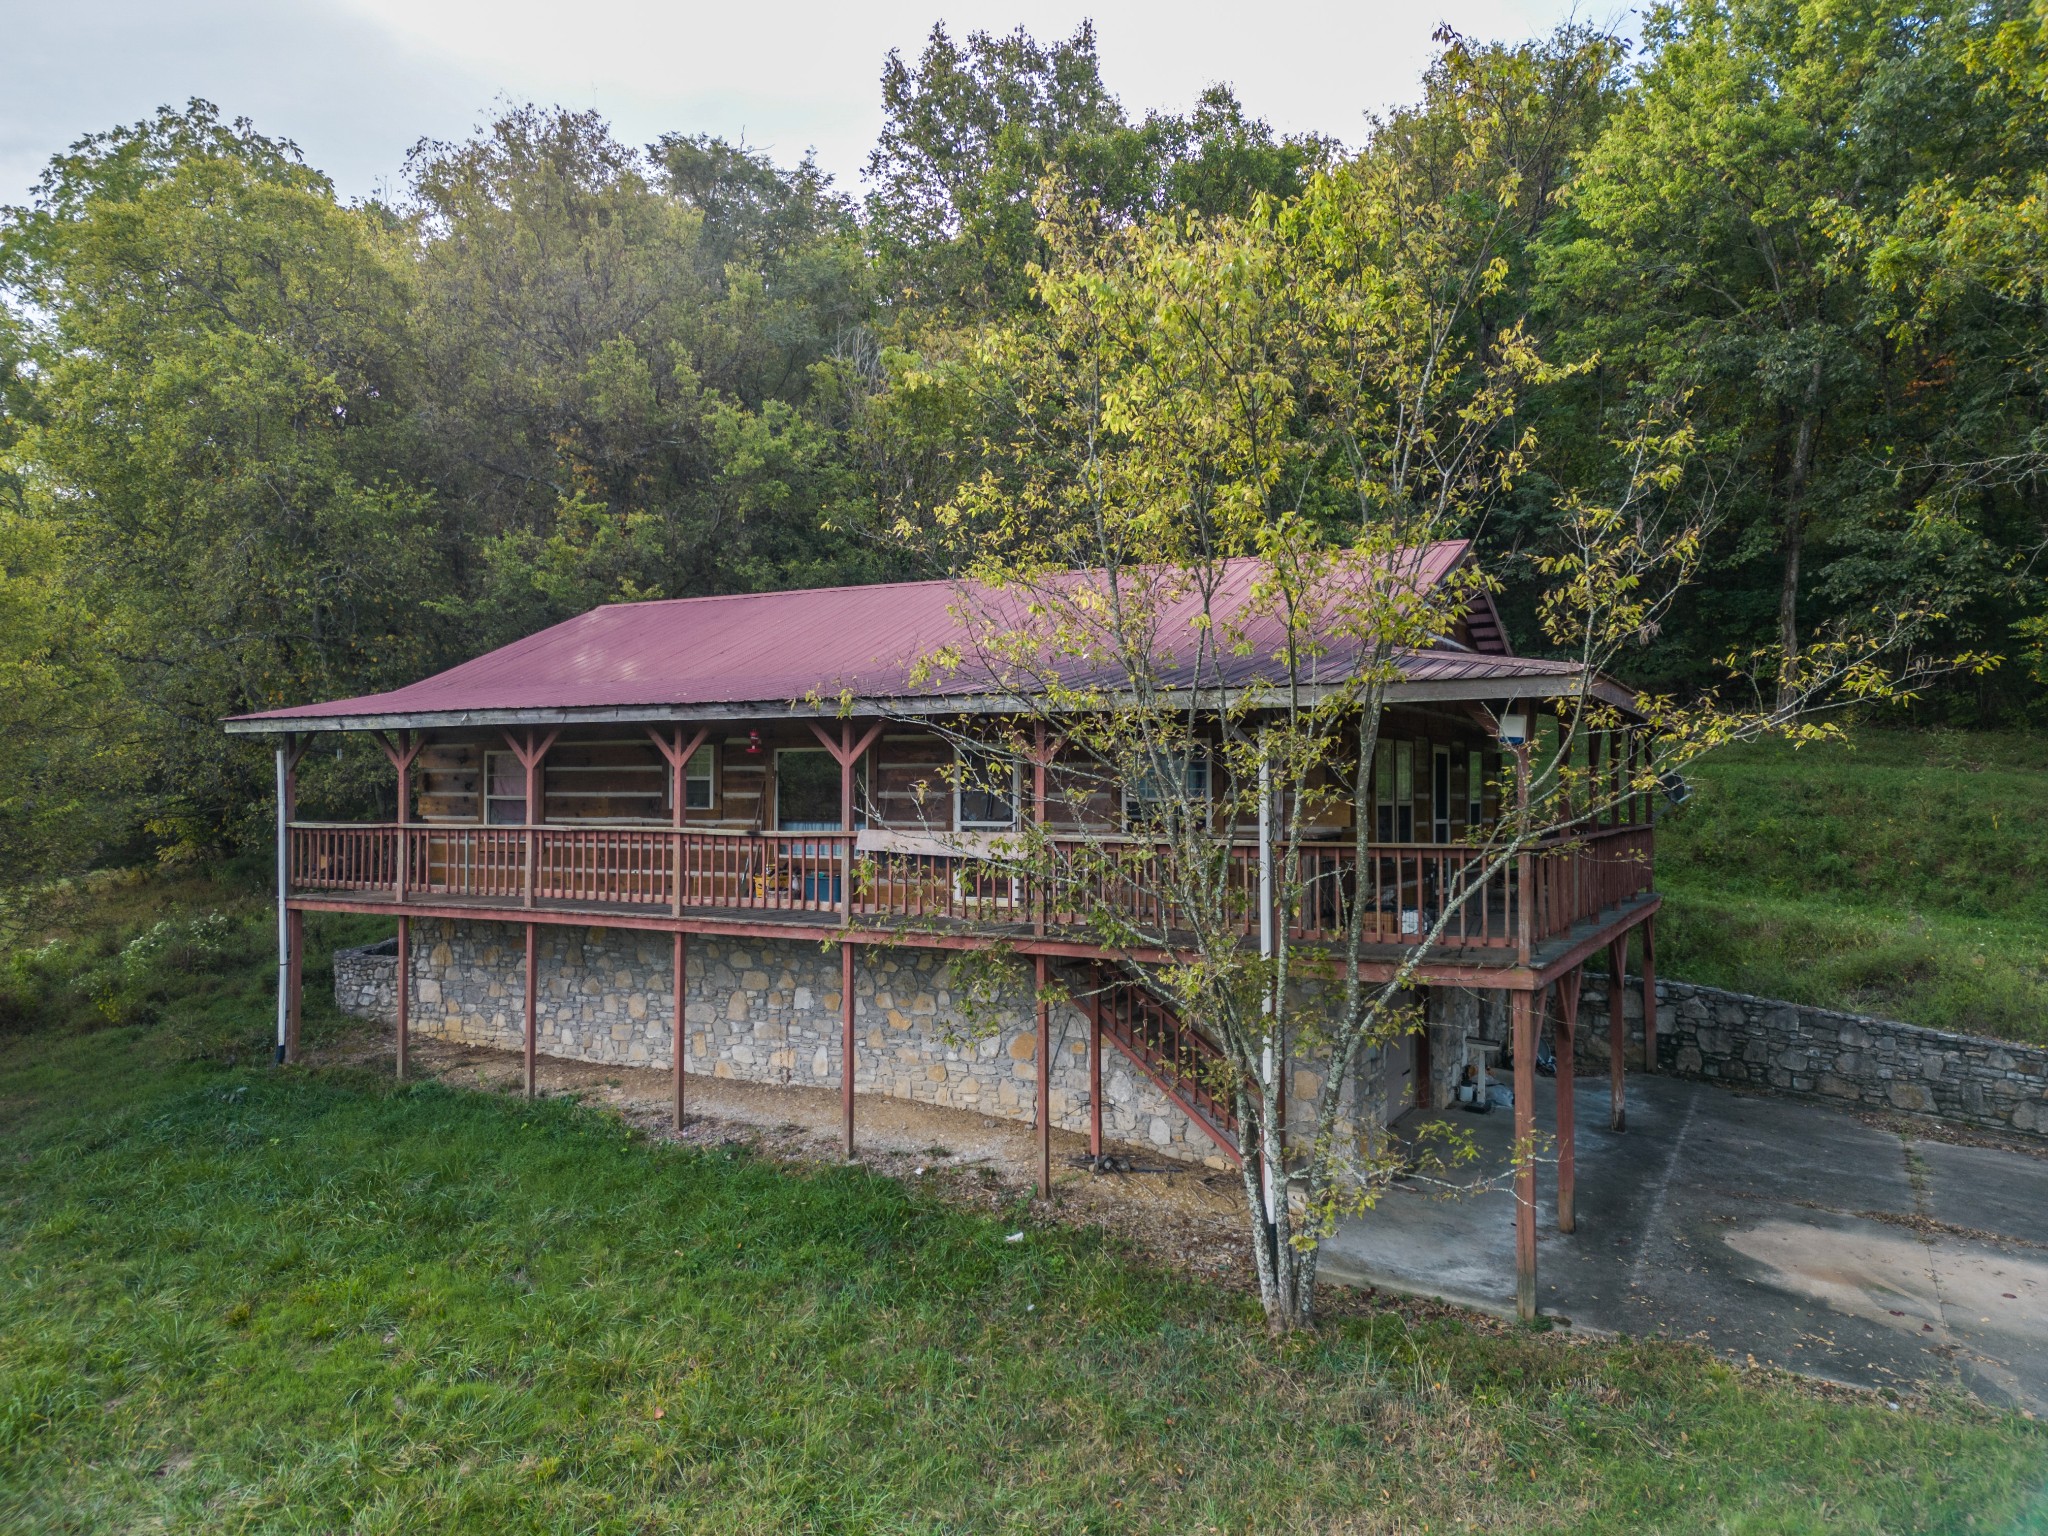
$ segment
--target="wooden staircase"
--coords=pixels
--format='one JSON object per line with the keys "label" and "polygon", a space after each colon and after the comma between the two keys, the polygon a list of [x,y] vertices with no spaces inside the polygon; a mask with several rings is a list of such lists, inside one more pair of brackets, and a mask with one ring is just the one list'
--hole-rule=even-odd
{"label": "wooden staircase", "polygon": [[1102,1038],[1117,1048],[1235,1163],[1240,1163],[1236,1116],[1228,1095],[1217,1091],[1223,1053],[1146,987],[1102,965],[1091,965],[1075,990],[1078,1001],[1091,1016]]}

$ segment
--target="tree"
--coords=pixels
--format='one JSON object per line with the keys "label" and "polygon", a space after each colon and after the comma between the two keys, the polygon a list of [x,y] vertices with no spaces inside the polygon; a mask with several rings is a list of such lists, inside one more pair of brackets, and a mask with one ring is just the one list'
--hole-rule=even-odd
{"label": "tree", "polygon": [[[1622,447],[1624,494],[1606,504],[1569,500],[1559,521],[1567,536],[1540,558],[1546,638],[1582,666],[1502,793],[1508,813],[1446,858],[1422,931],[1393,936],[1322,875],[1334,855],[1308,847],[1311,827],[1348,822],[1348,866],[1371,885],[1370,781],[1387,692],[1485,590],[1476,568],[1425,581],[1423,551],[1471,527],[1512,482],[1531,445],[1515,414],[1528,388],[1557,378],[1520,328],[1476,323],[1508,277],[1495,245],[1504,221],[1472,221],[1409,156],[1368,154],[1313,179],[1301,198],[1236,220],[1158,222],[1097,238],[1085,215],[1048,220],[1041,321],[992,331],[979,357],[982,388],[1009,400],[1008,429],[981,444],[982,473],[898,533],[950,548],[967,574],[957,603],[966,638],[926,659],[930,682],[967,681],[1018,701],[1002,724],[955,720],[962,783],[1006,794],[1012,762],[1045,764],[1049,818],[967,853],[1120,958],[1126,979],[1161,997],[1215,1047],[1211,1089],[1236,1105],[1250,1251],[1270,1327],[1283,1331],[1311,1320],[1317,1245],[1340,1213],[1370,1205],[1395,1153],[1347,1120],[1347,1093],[1363,1056],[1419,1026],[1407,991],[1420,965],[1476,904],[1576,842],[1589,823],[1703,752],[1742,736],[1820,733],[1809,712],[1827,697],[1894,697],[1901,683],[1889,666],[1915,617],[1890,615],[1868,634],[1811,641],[1794,691],[1761,708],[1642,699],[1626,710],[1600,672],[1655,624],[1693,572],[1711,511],[1685,493],[1689,430],[1668,411],[1646,419]],[[1498,118],[1476,101],[1442,170],[1467,194],[1512,213],[1517,189],[1498,174]],[[1281,1115],[1283,1072],[1306,1060],[1320,1073],[1305,1131],[1291,1137]],[[1623,769],[1585,744],[1627,726],[1655,747]],[[1254,826],[1273,849],[1259,858],[1279,920],[1256,946],[1266,899],[1240,844]],[[1107,830],[1081,813],[1112,785],[1123,786],[1131,824]],[[1366,947],[1393,940],[1401,956],[1384,983],[1362,979]],[[1326,931],[1328,947],[1295,946],[1286,935],[1302,923]]]}
{"label": "tree", "polygon": [[2017,632],[2027,646],[2036,679],[2048,682],[2048,629],[2039,564],[2048,548],[2048,258],[2048,13],[2048,4],[2035,1],[1950,17],[1926,42],[1955,62],[1956,84],[1969,92],[1973,132],[1923,168],[1895,203],[1878,208],[1832,204],[1830,229],[1842,262],[1868,284],[1877,322],[1893,345],[1922,359],[1923,394],[1939,395],[1944,409],[1899,474],[1917,494],[1920,525],[1963,538],[1987,536],[2011,556]]}
{"label": "tree", "polygon": [[858,569],[859,552],[820,534],[820,521],[861,491],[842,462],[836,426],[811,405],[836,344],[865,318],[867,299],[849,212],[811,168],[786,175],[759,157],[713,140],[668,138],[648,157],[617,142],[596,115],[522,108],[506,113],[472,142],[418,146],[409,165],[421,295],[419,368],[407,386],[447,509],[442,532],[462,570],[445,606],[480,643],[505,641],[604,601],[791,585],[821,570]]}
{"label": "tree", "polygon": [[957,45],[942,24],[935,27],[914,67],[892,50],[882,74],[884,128],[869,161],[869,227],[896,290],[915,316],[947,326],[1002,315],[1031,302],[1030,264],[1041,258],[1039,190],[1049,178],[1065,186],[1103,228],[1115,227],[1170,208],[1206,213],[1245,212],[1256,196],[1292,194],[1326,146],[1316,139],[1277,140],[1264,123],[1249,119],[1226,86],[1207,89],[1189,118],[1156,113],[1135,124],[1101,80],[1093,24],[1085,21],[1070,38],[1046,47],[1021,30],[1001,36],[977,31]]}
{"label": "tree", "polygon": [[[1938,10],[1883,0],[1827,8],[1777,0],[1683,0],[1654,9],[1645,27],[1646,60],[1591,151],[1544,253],[1552,303],[1569,315],[1562,344],[1569,355],[1599,359],[1606,380],[1600,434],[1610,438],[1648,396],[1687,395],[1702,436],[1695,472],[1718,483],[1728,523],[1717,555],[1745,607],[1696,616],[1716,636],[1775,634],[1788,692],[1795,688],[1804,609],[1818,588],[1838,614],[1916,587],[1951,586],[1968,565],[1987,566],[1983,548],[1920,549],[1905,535],[1891,459],[1914,408],[1914,360],[1889,349],[1870,319],[1861,277],[1836,259],[1827,210],[1887,208],[1918,166],[1950,149],[1961,132],[1951,59],[1923,46]],[[1774,563],[1768,585],[1750,592],[1741,571]]]}
{"label": "tree", "polygon": [[431,586],[427,499],[397,479],[408,456],[394,398],[408,293],[401,246],[377,209],[345,209],[291,148],[197,103],[80,143],[44,174],[33,206],[6,215],[6,286],[23,301],[35,384],[14,451],[23,466],[26,546],[62,558],[61,578],[93,616],[89,645],[112,664],[120,689],[87,726],[67,711],[60,729],[116,733],[105,762],[133,764],[163,843],[203,846],[251,800],[247,761],[222,745],[220,716],[322,692],[351,692],[414,672],[432,629],[420,601]]}

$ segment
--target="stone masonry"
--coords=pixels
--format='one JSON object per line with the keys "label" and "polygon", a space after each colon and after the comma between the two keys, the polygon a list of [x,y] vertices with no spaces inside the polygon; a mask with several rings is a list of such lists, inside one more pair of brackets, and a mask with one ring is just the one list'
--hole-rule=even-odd
{"label": "stone masonry", "polygon": [[[1036,1033],[1028,970],[1020,964],[1010,994],[998,999],[1001,1031],[976,1035],[954,996],[943,951],[863,945],[855,966],[856,1081],[861,1091],[1030,1122],[1036,1115]],[[840,960],[835,948],[808,942],[690,935],[686,958],[686,1066],[689,1071],[764,1083],[838,1087],[842,1044]],[[666,934],[627,929],[546,926],[537,932],[537,1045],[542,1054],[632,1067],[671,1068],[671,941]],[[512,1049],[520,1046],[524,1015],[523,946],[517,926],[489,922],[416,919],[412,941],[413,1027],[418,1036]],[[1102,1067],[1104,1134],[1177,1159],[1227,1167],[1212,1141],[1114,1047],[1106,1047]],[[1060,1004],[1051,1010],[1050,1110],[1054,1125],[1084,1133],[1089,1126],[1089,1027],[1079,1008]],[[395,940],[334,955],[336,1004],[351,1015],[395,1022]]]}
{"label": "stone masonry", "polygon": [[[2048,1050],[1671,981],[1658,981],[1658,1069],[1683,1076],[1867,1108],[1924,1115],[1979,1129],[2048,1139]],[[1588,983],[1582,997],[1577,1053],[1583,1070],[1605,1073],[1609,1052],[1605,988]],[[1628,1031],[1625,1059],[1640,1064],[1643,1040],[1640,981],[1632,978],[1623,997]]]}

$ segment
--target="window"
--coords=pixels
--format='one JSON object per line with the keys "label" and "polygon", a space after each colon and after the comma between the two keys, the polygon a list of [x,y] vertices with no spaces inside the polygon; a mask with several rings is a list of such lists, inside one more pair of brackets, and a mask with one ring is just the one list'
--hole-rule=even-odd
{"label": "window", "polygon": [[1414,799],[1412,743],[1401,741],[1382,741],[1376,747],[1374,777],[1378,841],[1409,843],[1414,840],[1413,803]]}
{"label": "window", "polygon": [[1206,756],[1164,752],[1153,766],[1140,772],[1126,785],[1123,795],[1126,827],[1157,826],[1169,819],[1180,805],[1193,802],[1207,803],[1210,792],[1209,762]]}
{"label": "window", "polygon": [[507,751],[486,752],[486,822],[496,825],[525,825],[527,820],[525,769],[514,755]]}
{"label": "window", "polygon": [[1468,829],[1480,827],[1484,821],[1484,794],[1486,779],[1486,753],[1475,749],[1469,752],[1466,800],[1465,822]]}
{"label": "window", "polygon": [[1432,747],[1431,764],[1431,787],[1432,837],[1436,843],[1448,843],[1451,838],[1452,815],[1451,792],[1451,749],[1446,746]]}
{"label": "window", "polygon": [[1020,784],[1020,764],[1009,762],[1006,775],[1004,762],[992,755],[962,751],[956,758],[955,823],[958,830],[1012,830],[1016,826]]}
{"label": "window", "polygon": [[685,767],[685,809],[711,811],[716,806],[716,748],[707,744],[700,747],[691,757]]}
{"label": "window", "polygon": [[777,829],[788,831],[838,831],[841,827],[839,766],[828,752],[821,749],[780,749],[775,755],[775,801]]}

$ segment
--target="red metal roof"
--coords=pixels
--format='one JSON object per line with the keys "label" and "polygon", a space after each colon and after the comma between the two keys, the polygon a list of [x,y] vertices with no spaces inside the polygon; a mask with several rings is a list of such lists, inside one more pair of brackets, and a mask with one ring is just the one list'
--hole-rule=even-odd
{"label": "red metal roof", "polygon": [[[952,581],[926,581],[615,604],[601,607],[408,686],[383,693],[237,716],[232,723],[246,730],[290,723],[393,721],[396,716],[501,716],[525,711],[714,710],[749,705],[785,706],[816,695],[833,704],[843,695],[864,699],[955,698],[991,691],[992,673],[967,667],[924,687],[911,680],[919,660],[969,635],[959,612],[965,589]],[[1402,670],[1411,683],[1575,674],[1574,665],[1446,648],[1415,653]],[[1193,668],[1196,603],[1189,597],[1162,608],[1159,643],[1167,671]],[[1239,685],[1271,672],[1281,629],[1268,621],[1247,625],[1251,655],[1225,657],[1224,672]],[[1416,551],[1413,582],[1421,591],[1435,585],[1464,558],[1469,544],[1455,540]],[[1234,612],[1244,605],[1261,566],[1250,559],[1229,562],[1217,611]],[[1341,669],[1345,658],[1336,655],[1321,665]]]}

